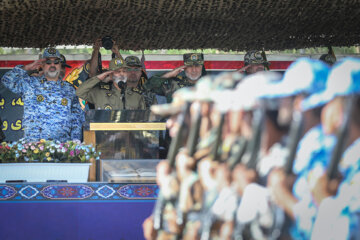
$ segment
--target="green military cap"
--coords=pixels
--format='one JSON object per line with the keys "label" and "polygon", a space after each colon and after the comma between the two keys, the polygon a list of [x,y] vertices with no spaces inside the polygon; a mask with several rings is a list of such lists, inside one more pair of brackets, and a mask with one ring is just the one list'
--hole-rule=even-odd
{"label": "green military cap", "polygon": [[162,116],[169,116],[179,114],[182,109],[185,103],[193,101],[195,95],[194,88],[186,87],[179,89],[173,94],[173,98],[172,102],[168,104],[164,104],[152,105],[151,107],[151,111],[156,114]]}
{"label": "green military cap", "polygon": [[188,53],[183,55],[184,65],[188,66],[197,65],[203,65],[204,63],[204,57],[202,53]]}
{"label": "green military cap", "polygon": [[125,62],[120,58],[115,58],[111,60],[109,64],[109,70],[113,71],[118,69],[120,68],[127,67]]}
{"label": "green military cap", "polygon": [[247,52],[244,57],[244,62],[245,66],[253,64],[258,64],[269,65],[269,63],[265,58],[262,52],[260,51],[252,50]]}
{"label": "green military cap", "polygon": [[132,67],[142,67],[142,66],[141,62],[139,58],[135,56],[129,56],[125,58],[125,62],[127,66]]}

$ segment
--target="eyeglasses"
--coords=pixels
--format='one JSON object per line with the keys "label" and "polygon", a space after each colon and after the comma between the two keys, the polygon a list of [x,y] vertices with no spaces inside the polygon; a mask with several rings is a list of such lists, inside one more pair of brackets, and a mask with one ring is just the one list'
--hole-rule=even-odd
{"label": "eyeglasses", "polygon": [[60,64],[61,60],[60,59],[56,59],[52,61],[53,60],[48,59],[44,62],[48,65],[51,65],[53,63],[56,65]]}

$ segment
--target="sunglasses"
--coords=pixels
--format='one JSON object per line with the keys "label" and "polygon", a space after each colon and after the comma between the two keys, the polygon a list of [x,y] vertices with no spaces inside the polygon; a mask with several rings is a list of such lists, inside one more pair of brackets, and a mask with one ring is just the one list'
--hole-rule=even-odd
{"label": "sunglasses", "polygon": [[61,60],[60,59],[56,59],[52,61],[53,60],[47,59],[45,62],[45,64],[50,65],[53,63],[56,65],[60,64]]}

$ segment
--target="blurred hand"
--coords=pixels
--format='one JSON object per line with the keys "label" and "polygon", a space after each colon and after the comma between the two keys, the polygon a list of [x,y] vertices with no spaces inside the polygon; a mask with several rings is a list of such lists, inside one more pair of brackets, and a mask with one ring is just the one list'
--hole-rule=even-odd
{"label": "blurred hand", "polygon": [[320,206],[321,201],[325,198],[336,195],[338,188],[339,185],[341,181],[339,178],[334,178],[336,179],[329,180],[325,174],[320,177],[317,180],[315,184],[311,189],[314,200],[318,206],[319,204]]}
{"label": "blurred hand", "polygon": [[166,182],[163,180],[169,175],[171,171],[170,166],[167,160],[164,160],[159,162],[156,168],[156,180],[157,184],[161,187],[162,183]]}
{"label": "blurred hand", "polygon": [[189,156],[187,152],[186,151],[182,151],[178,153],[176,157],[176,171],[177,175],[180,180],[180,181],[188,176],[193,170],[195,166],[195,159]]}
{"label": "blurred hand", "polygon": [[232,173],[232,184],[235,186],[236,190],[241,197],[243,193],[247,185],[256,181],[257,177],[256,171],[252,169],[248,169],[245,165],[241,164],[237,164],[239,165],[236,165]]}
{"label": "blurred hand", "polygon": [[152,216],[148,216],[150,217],[146,218],[142,225],[144,236],[144,237],[146,240],[150,240],[155,239],[156,235],[156,231],[155,231],[153,226],[154,222],[153,223],[153,218]]}

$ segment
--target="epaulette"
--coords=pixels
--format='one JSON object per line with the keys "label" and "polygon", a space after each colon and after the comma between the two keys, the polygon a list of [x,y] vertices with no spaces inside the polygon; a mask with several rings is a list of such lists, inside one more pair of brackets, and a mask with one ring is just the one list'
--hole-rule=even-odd
{"label": "epaulette", "polygon": [[142,94],[143,92],[143,91],[136,87],[137,88],[131,88],[132,91],[138,93],[138,94]]}
{"label": "epaulette", "polygon": [[101,83],[99,85],[100,89],[111,90],[112,87],[111,84],[99,82]]}

